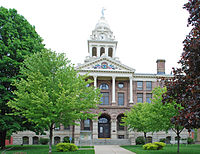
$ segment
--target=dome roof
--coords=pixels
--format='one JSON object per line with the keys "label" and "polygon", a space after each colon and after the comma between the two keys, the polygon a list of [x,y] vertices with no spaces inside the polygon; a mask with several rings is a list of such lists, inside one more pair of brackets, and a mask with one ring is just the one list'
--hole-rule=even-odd
{"label": "dome roof", "polygon": [[95,29],[109,29],[110,31],[110,28],[107,22],[108,21],[106,21],[104,16],[102,16],[98,22],[95,27]]}
{"label": "dome roof", "polygon": [[114,41],[115,39],[114,35],[113,37],[113,33],[110,28],[110,27],[105,19],[104,15],[103,17],[102,15],[101,17],[96,25],[94,30],[92,31],[92,35],[90,36],[91,40],[106,41]]}

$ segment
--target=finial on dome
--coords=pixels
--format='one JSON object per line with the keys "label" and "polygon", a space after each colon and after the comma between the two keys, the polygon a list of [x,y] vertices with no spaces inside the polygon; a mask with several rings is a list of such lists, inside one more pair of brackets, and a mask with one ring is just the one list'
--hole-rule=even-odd
{"label": "finial on dome", "polygon": [[103,6],[101,13],[102,13],[102,17],[104,17],[104,11],[106,10]]}

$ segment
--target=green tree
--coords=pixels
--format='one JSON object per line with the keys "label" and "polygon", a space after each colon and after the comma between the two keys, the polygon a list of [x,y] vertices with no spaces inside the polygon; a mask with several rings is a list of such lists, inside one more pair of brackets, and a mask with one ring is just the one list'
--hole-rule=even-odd
{"label": "green tree", "polygon": [[159,87],[155,87],[153,91],[153,97],[151,105],[151,109],[150,113],[152,114],[151,118],[151,122],[155,129],[154,131],[166,131],[166,132],[170,129],[172,129],[175,133],[177,135],[177,139],[178,147],[177,152],[179,152],[180,135],[184,128],[185,127],[180,126],[179,124],[173,123],[173,117],[177,115],[178,115],[180,109],[182,109],[181,105],[176,103],[176,101],[174,100],[170,103],[165,102],[164,105],[162,102],[163,98],[163,94],[167,92],[167,88],[165,87],[163,88]]}
{"label": "green tree", "polygon": [[12,91],[16,89],[11,83],[16,79],[20,77],[19,70],[20,66],[21,66],[25,56],[37,52],[41,51],[44,47],[42,43],[42,38],[38,35],[33,26],[29,24],[29,23],[23,16],[19,15],[15,9],[7,9],[3,7],[0,7],[0,146],[2,149],[5,148],[5,141],[7,132],[9,131],[9,134],[14,131],[21,130],[25,129],[26,125],[22,125],[23,117],[17,117],[9,114],[12,110],[6,105],[9,100],[14,98]]}
{"label": "green tree", "polygon": [[14,93],[17,97],[13,100],[9,102],[9,106],[19,111],[15,113],[25,116],[29,121],[36,123],[39,126],[49,130],[49,137],[50,141],[49,146],[49,151],[51,154],[52,148],[52,142],[53,130],[56,125],[61,123],[66,126],[73,124],[74,125],[74,121],[81,119],[91,118],[97,116],[91,112],[91,109],[96,108],[98,103],[100,103],[100,91],[92,86],[87,87],[88,84],[92,82],[91,80],[85,81],[87,78],[87,76],[80,76],[76,70],[75,72],[73,65],[70,64],[69,60],[65,59],[64,54],[57,54],[54,52],[47,50],[45,50],[40,53],[36,53],[24,60],[24,66],[20,68],[20,73],[28,78],[17,80],[14,85],[18,89]]}
{"label": "green tree", "polygon": [[146,138],[146,134],[149,132],[153,132],[154,130],[153,125],[151,125],[151,116],[152,114],[150,112],[151,104],[144,102],[146,103],[138,103],[133,106],[130,111],[129,111],[125,113],[125,117],[121,120],[125,123],[122,125],[127,125],[130,130],[134,130],[138,132],[143,132],[144,134],[145,142],[145,144],[147,140]]}
{"label": "green tree", "polygon": [[[167,131],[171,129],[176,133],[178,141],[178,151],[179,153],[179,148],[180,134],[184,128],[182,126],[172,123],[172,118],[178,114],[178,110],[182,108],[180,104],[176,104],[176,101],[173,101],[173,103],[167,103],[163,104],[162,102],[163,98],[162,95],[167,91],[166,88],[155,87],[153,91],[153,99],[151,99],[151,103],[138,103],[132,107],[131,111],[125,113],[125,117],[126,116],[123,120],[125,123],[129,128],[130,129],[135,130],[139,132],[144,132],[145,141],[146,143],[146,133],[149,132]],[[176,106],[176,108],[173,107]]]}

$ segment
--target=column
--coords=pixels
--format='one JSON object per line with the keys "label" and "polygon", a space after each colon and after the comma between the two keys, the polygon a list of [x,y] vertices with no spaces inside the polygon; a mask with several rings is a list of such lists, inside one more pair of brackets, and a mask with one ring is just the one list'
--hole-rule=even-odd
{"label": "column", "polygon": [[115,78],[117,77],[113,76],[112,77],[112,104],[115,104],[116,103],[115,98]]}
{"label": "column", "polygon": [[105,50],[105,54],[108,58],[108,47],[106,45]]}
{"label": "column", "polygon": [[29,136],[29,145],[32,145],[33,143],[33,139],[32,141],[33,137],[34,136]]}
{"label": "column", "polygon": [[100,57],[100,46],[98,46],[97,49],[97,57]]}
{"label": "column", "polygon": [[[80,125],[75,125],[74,128],[75,126],[74,133],[74,141],[76,145],[79,145],[80,133]],[[75,122],[80,124],[80,122],[77,121]]]}
{"label": "column", "polygon": [[133,93],[132,82],[133,78],[131,77],[129,77],[130,81],[130,102],[128,103],[132,104],[133,102]]}
{"label": "column", "polygon": [[93,120],[93,139],[98,139],[98,120]]}
{"label": "column", "polygon": [[94,80],[94,87],[97,88],[97,76],[93,76]]}
{"label": "column", "polygon": [[92,57],[92,47],[90,45],[89,50],[90,57]]}
{"label": "column", "polygon": [[113,47],[113,58],[115,58],[116,54],[116,47]]}
{"label": "column", "polygon": [[112,119],[111,122],[111,139],[117,139],[117,120],[116,119]]}

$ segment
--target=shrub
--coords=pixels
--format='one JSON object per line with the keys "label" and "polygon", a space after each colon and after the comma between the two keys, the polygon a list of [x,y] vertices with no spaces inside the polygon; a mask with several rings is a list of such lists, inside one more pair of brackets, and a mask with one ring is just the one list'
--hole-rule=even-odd
{"label": "shrub", "polygon": [[143,149],[146,150],[157,150],[158,149],[158,145],[157,145],[153,143],[148,143],[144,145],[143,144]]}
{"label": "shrub", "polygon": [[158,146],[157,150],[163,149],[164,146],[165,148],[166,144],[162,142],[154,142],[153,144],[157,145]]}
{"label": "shrub", "polygon": [[166,143],[166,139],[164,138],[162,138],[158,141],[161,142]]}
{"label": "shrub", "polygon": [[40,144],[45,145],[47,145],[49,141],[49,139],[47,138],[40,138],[40,142],[39,140]]}
{"label": "shrub", "polygon": [[58,143],[56,146],[56,150],[62,152],[74,151],[78,150],[78,148],[75,144],[69,143]]}
{"label": "shrub", "polygon": [[136,145],[144,145],[145,144],[145,140],[143,136],[140,136],[136,138]]}
{"label": "shrub", "polygon": [[[63,138],[63,142],[66,143],[70,143],[70,142],[69,138],[71,138],[67,136]],[[73,137],[71,143],[74,143],[74,139]]]}
{"label": "shrub", "polygon": [[143,149],[146,150],[158,150],[163,149],[164,146],[166,146],[166,144],[162,142],[156,142],[152,143],[148,143],[144,145],[143,144]]}
{"label": "shrub", "polygon": [[190,144],[194,144],[194,140],[192,138],[188,137],[187,139],[187,143]]}

